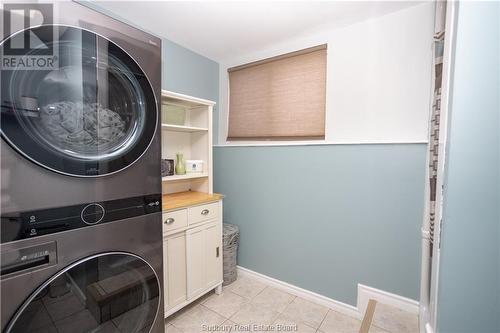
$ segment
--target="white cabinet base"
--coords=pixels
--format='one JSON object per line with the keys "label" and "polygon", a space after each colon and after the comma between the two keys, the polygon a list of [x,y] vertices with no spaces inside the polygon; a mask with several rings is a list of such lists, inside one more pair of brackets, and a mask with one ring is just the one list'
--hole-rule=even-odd
{"label": "white cabinet base", "polygon": [[194,205],[165,213],[163,233],[164,237],[164,289],[165,318],[176,312],[214,289],[218,295],[222,292],[223,273],[222,232],[223,227],[222,210],[222,200],[200,205]]}

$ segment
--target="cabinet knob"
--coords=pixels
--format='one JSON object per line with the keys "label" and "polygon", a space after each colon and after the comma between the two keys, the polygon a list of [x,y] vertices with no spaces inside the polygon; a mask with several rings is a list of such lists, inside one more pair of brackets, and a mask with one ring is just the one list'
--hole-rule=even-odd
{"label": "cabinet knob", "polygon": [[216,256],[218,259],[219,255],[219,247],[217,247],[216,250]]}
{"label": "cabinet knob", "polygon": [[203,215],[205,215],[209,214],[209,210],[207,209],[205,209],[201,211],[202,216]]}
{"label": "cabinet knob", "polygon": [[167,218],[164,223],[168,225],[174,223],[175,219],[173,218]]}

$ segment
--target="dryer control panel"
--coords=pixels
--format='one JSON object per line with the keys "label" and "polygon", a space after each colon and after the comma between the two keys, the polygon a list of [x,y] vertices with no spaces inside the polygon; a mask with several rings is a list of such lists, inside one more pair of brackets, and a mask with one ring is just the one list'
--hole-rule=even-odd
{"label": "dryer control panel", "polygon": [[84,204],[53,208],[34,211],[19,212],[6,214],[1,216],[1,243],[28,238],[74,229],[81,228],[124,219],[154,213],[161,212],[161,194],[150,195],[99,202],[84,203]]}
{"label": "dryer control panel", "polygon": [[1,256],[1,265],[0,274],[2,277],[15,275],[54,265],[56,264],[57,260],[56,242],[53,241],[45,243],[2,251]]}

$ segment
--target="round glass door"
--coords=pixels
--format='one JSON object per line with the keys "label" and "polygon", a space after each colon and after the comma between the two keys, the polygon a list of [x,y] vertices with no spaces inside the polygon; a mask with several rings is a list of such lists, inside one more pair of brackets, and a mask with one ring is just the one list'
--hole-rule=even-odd
{"label": "round glass door", "polygon": [[[73,176],[92,177],[114,173],[131,165],[147,150],[154,136],[157,124],[157,107],[154,93],[146,76],[136,62],[121,48],[109,40],[92,32],[72,27],[58,26],[42,26],[19,32],[1,43],[2,55],[13,45],[23,45],[16,39],[33,40],[35,35],[41,46],[28,45],[19,52],[17,63],[9,62],[10,66],[3,66],[1,72],[1,130],[3,138],[16,150],[30,160],[53,171]],[[29,66],[28,60],[46,59],[47,47],[54,53],[54,57],[41,63],[46,66]]]}
{"label": "round glass door", "polygon": [[136,256],[124,253],[111,253],[94,256],[73,264],[43,284],[21,307],[7,327],[6,333],[55,332],[69,332],[73,333],[100,332],[118,333],[149,332],[156,318],[159,308],[159,280],[152,268],[142,259]]}

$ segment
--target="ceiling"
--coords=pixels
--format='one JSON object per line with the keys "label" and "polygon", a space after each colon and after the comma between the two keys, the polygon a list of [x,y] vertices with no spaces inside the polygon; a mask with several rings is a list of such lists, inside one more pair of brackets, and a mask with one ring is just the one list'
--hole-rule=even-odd
{"label": "ceiling", "polygon": [[221,62],[230,57],[237,56],[302,35],[306,35],[325,27],[332,28],[340,27],[403,9],[421,3],[414,1],[294,1],[188,1],[101,1],[97,0],[96,4],[145,29],[216,61]]}

